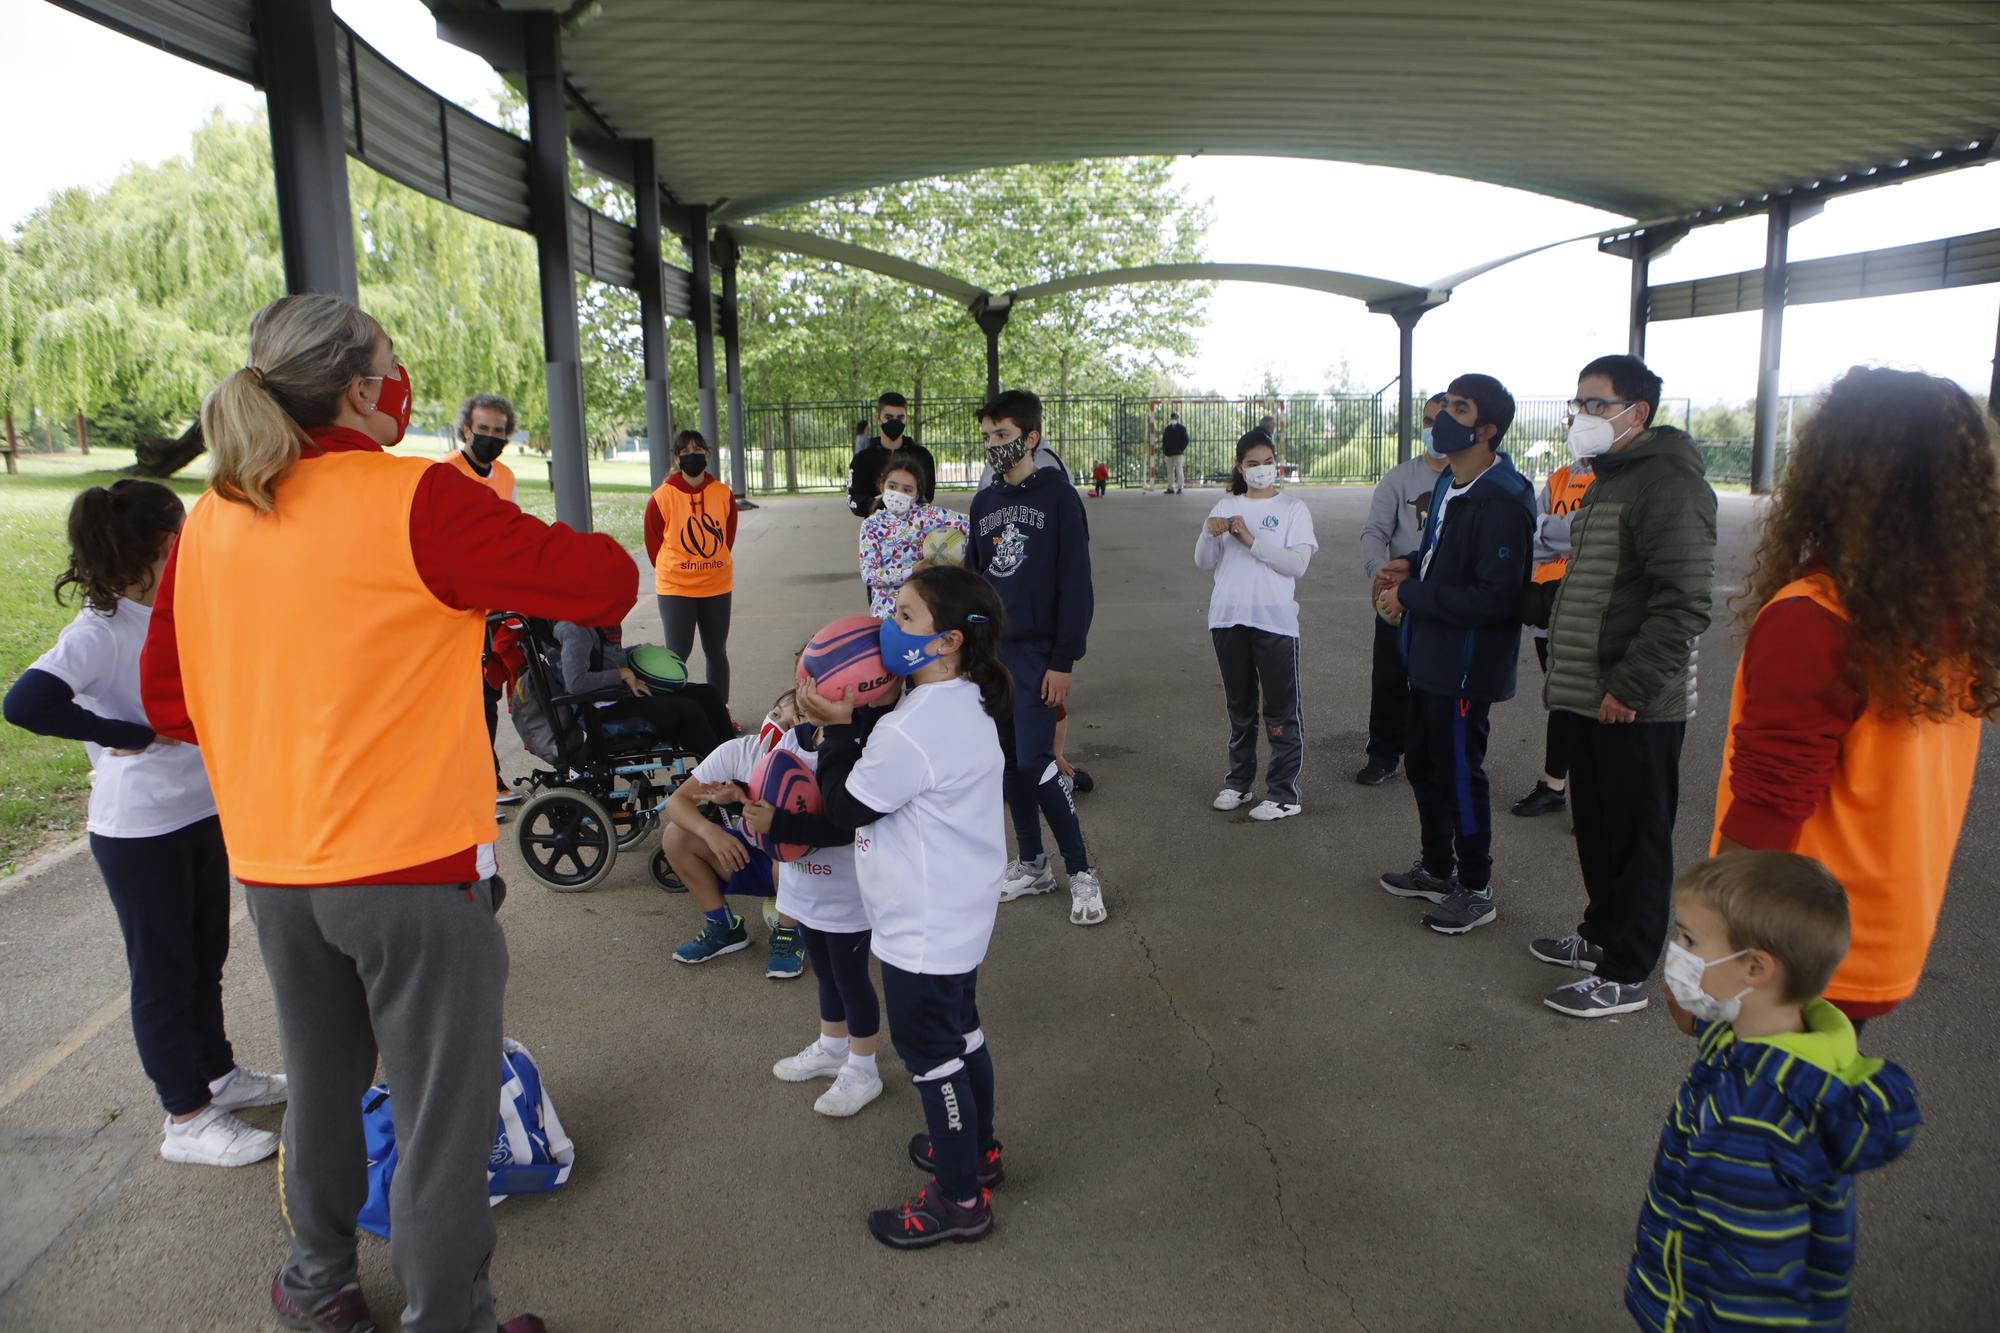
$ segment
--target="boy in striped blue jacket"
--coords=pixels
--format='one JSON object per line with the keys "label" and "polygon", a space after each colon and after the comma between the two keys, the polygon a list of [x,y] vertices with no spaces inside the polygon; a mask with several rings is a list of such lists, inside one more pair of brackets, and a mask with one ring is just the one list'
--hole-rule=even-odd
{"label": "boy in striped blue jacket", "polygon": [[1785,1327],[1846,1328],[1855,1256],[1855,1173],[1891,1162],[1907,1149],[1920,1122],[1914,1085],[1898,1065],[1860,1056],[1853,1024],[1820,994],[1849,947],[1849,920],[1844,890],[1818,861],[1788,852],[1734,852],[1706,860],[1681,874],[1674,887],[1675,928],[1665,967],[1669,1005],[1682,1029],[1699,1038],[1699,1053],[1663,1130],[1626,1284],[1625,1303],[1640,1327],[1665,1333]]}

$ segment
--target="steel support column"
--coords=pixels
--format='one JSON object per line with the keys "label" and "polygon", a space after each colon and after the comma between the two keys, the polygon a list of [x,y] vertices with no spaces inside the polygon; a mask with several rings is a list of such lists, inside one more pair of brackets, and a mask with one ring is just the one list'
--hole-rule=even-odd
{"label": "steel support column", "polygon": [[358,299],[353,217],[349,199],[337,60],[338,30],[330,0],[257,0],[255,11],[259,73],[266,96],[275,189],[287,291],[292,294],[318,292]]}
{"label": "steel support column", "polygon": [[1755,494],[1767,494],[1774,488],[1783,320],[1788,278],[1788,240],[1794,214],[1790,198],[1773,199],[1767,218],[1767,245],[1762,281],[1762,319],[1750,487]]}
{"label": "steel support column", "polygon": [[720,243],[722,337],[725,357],[725,383],[729,416],[729,485],[739,500],[747,494],[746,428],[741,365],[740,329],[737,280],[738,252],[733,240],[724,235]]}
{"label": "steel support column", "polygon": [[1628,354],[1643,361],[1645,355],[1649,308],[1649,285],[1650,263],[1653,251],[1649,245],[1635,245],[1630,261],[1630,299],[1628,321]]}
{"label": "steel support column", "polygon": [[712,285],[711,244],[707,206],[690,208],[690,233],[687,245],[691,269],[691,302],[695,336],[700,423],[700,429],[712,452],[719,447],[713,339],[715,335]]}
{"label": "steel support column", "polygon": [[639,300],[650,484],[659,487],[671,469],[673,427],[670,402],[668,338],[663,309],[661,209],[654,143],[649,139],[632,144],[635,206],[635,284]]}
{"label": "steel support column", "polygon": [[1413,374],[1413,333],[1417,322],[1429,307],[1418,306],[1392,311],[1399,333],[1399,389],[1397,423],[1398,439],[1397,462],[1407,461],[1412,455],[1413,436],[1412,402],[1415,389]]}
{"label": "steel support column", "polygon": [[1996,419],[2000,419],[2000,331],[1996,331],[1996,347],[1991,384],[1989,389],[1988,410]]}
{"label": "steel support column", "polygon": [[985,296],[976,301],[971,308],[973,318],[984,334],[986,341],[986,374],[988,399],[995,397],[1000,393],[1000,336],[1010,318],[1012,305],[1011,294],[1000,296]]}
{"label": "steel support column", "polygon": [[569,201],[565,93],[561,59],[561,31],[556,13],[537,12],[523,15],[525,86],[530,132],[529,176],[531,229],[536,241],[545,350],[551,483],[558,519],[579,531],[590,531],[591,511]]}

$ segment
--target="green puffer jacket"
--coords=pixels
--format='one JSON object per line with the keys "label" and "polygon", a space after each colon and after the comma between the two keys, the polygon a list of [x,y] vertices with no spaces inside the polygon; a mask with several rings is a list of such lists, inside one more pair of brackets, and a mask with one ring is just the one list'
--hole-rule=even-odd
{"label": "green puffer jacket", "polygon": [[1571,522],[1571,561],[1552,610],[1544,699],[1548,707],[1596,717],[1606,692],[1636,711],[1641,722],[1683,721],[1695,713],[1697,641],[1710,622],[1716,541],[1717,498],[1705,479],[1705,461],[1692,439],[1680,429],[1661,427],[1647,431],[1624,449],[1595,458],[1596,479]]}

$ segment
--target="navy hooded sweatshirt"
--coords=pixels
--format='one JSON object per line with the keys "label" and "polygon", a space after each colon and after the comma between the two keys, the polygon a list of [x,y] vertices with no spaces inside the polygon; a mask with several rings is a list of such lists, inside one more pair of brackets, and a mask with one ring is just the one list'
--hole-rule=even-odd
{"label": "navy hooded sweatshirt", "polygon": [[1048,649],[1048,670],[1067,672],[1083,657],[1094,607],[1087,524],[1080,496],[1065,471],[1040,466],[1017,486],[998,479],[975,494],[971,507],[971,538],[966,547],[966,567],[983,576],[997,593],[1004,611],[1002,642]]}
{"label": "navy hooded sweatshirt", "polygon": [[[1416,552],[1405,554],[1415,572],[1397,590],[1407,611],[1401,636],[1411,686],[1427,693],[1484,702],[1504,701],[1514,697],[1521,628],[1520,605],[1533,568],[1531,548],[1537,508],[1534,486],[1516,471],[1507,455],[1501,453],[1463,495],[1451,500],[1442,522],[1427,523]],[[1447,468],[1435,483],[1429,512],[1435,516],[1456,478]]]}

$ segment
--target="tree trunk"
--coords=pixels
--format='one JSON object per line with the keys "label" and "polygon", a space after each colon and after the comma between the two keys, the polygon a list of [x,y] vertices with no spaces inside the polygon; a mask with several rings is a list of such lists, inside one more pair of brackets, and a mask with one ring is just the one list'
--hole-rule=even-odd
{"label": "tree trunk", "polygon": [[140,441],[135,450],[135,462],[126,471],[132,475],[163,479],[173,475],[206,450],[198,418],[176,439],[148,438]]}
{"label": "tree trunk", "polygon": [[17,459],[18,445],[12,412],[8,410],[5,414],[5,435],[6,443],[5,460],[6,474],[15,475],[19,472]]}
{"label": "tree trunk", "polygon": [[87,457],[89,453],[89,443],[86,423],[84,414],[79,410],[75,415],[75,434],[80,454]]}

